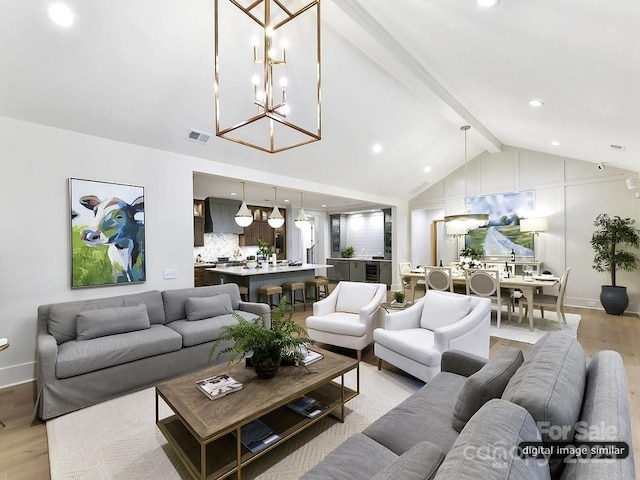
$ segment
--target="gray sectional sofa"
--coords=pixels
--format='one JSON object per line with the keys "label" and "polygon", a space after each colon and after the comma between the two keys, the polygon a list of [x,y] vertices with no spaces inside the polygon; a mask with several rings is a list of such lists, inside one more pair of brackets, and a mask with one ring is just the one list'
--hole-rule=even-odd
{"label": "gray sectional sofa", "polygon": [[[460,352],[446,352],[442,359],[442,371],[420,390],[359,433],[351,437],[303,476],[303,480],[390,480],[543,479],[584,480],[607,479],[635,480],[635,474],[625,371],[621,356],[616,352],[603,350],[588,360],[580,344],[567,334],[547,334],[533,346],[526,361],[519,349],[507,348],[495,359],[488,361]],[[606,459],[522,458],[516,448],[523,442],[542,442],[546,446],[565,440],[584,447],[583,441],[601,442],[606,441],[626,442],[629,455],[623,459]]]}
{"label": "gray sectional sofa", "polygon": [[265,304],[241,301],[238,287],[235,283],[215,286],[138,293],[113,297],[44,305],[38,308],[37,365],[37,411],[40,418],[46,420],[133,391],[148,387],[166,379],[216,363],[225,362],[225,357],[209,361],[208,354],[213,341],[220,337],[223,326],[237,321],[230,311],[234,311],[247,319],[261,316],[270,327],[269,307]]}

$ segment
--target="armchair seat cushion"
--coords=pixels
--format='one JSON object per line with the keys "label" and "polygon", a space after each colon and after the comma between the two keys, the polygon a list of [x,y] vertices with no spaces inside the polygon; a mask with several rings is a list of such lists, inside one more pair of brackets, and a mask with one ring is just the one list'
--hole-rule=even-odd
{"label": "armchair seat cushion", "polygon": [[388,330],[379,328],[374,331],[374,341],[404,356],[412,359],[422,364],[431,366],[440,365],[442,353],[433,348],[434,342],[434,332],[422,328],[399,330]]}
{"label": "armchair seat cushion", "polygon": [[366,335],[366,325],[362,324],[358,315],[342,312],[336,312],[321,316],[309,316],[306,321],[307,328],[336,334],[360,337]]}

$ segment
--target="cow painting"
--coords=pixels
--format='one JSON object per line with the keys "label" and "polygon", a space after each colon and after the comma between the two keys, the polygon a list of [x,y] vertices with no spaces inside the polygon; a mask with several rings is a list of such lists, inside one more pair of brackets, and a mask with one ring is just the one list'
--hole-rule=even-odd
{"label": "cow painting", "polygon": [[114,283],[128,283],[145,281],[145,265],[144,222],[136,218],[137,214],[144,213],[144,197],[140,196],[130,203],[124,201],[116,197],[110,197],[102,199],[94,195],[86,195],[79,198],[79,203],[86,208],[94,212],[93,222],[80,232],[81,239],[86,245],[93,247],[108,245],[107,252],[111,267]]}

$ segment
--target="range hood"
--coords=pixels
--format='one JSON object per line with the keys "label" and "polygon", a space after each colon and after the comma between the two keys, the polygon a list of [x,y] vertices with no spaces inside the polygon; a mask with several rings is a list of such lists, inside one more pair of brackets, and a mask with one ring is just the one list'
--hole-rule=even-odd
{"label": "range hood", "polygon": [[241,201],[208,197],[205,201],[205,233],[225,233],[244,234],[244,228],[239,226],[235,221],[235,216],[241,205]]}

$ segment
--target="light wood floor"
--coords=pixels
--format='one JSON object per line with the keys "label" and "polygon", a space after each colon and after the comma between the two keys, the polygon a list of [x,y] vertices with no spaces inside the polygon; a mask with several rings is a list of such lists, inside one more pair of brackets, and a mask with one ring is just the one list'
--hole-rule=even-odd
{"label": "light wood floor", "polygon": [[[46,429],[44,423],[39,421],[32,422],[32,412],[35,396],[34,382],[25,384],[0,390],[0,419],[6,424],[5,428],[0,427],[0,480],[18,479],[33,480],[46,479],[50,478]],[[595,310],[568,308],[567,311],[580,314],[582,318],[578,331],[578,339],[588,355],[603,349],[611,349],[620,352],[624,358],[628,381],[636,470],[640,473],[640,355],[638,349],[640,342],[640,319],[636,316],[627,315],[619,317],[607,315],[603,312]],[[513,346],[523,349],[526,357],[530,345],[492,337],[490,354],[493,359],[504,347]],[[375,365],[376,361],[371,346],[364,352],[363,361]],[[304,319],[311,313],[299,310],[295,314],[295,320],[304,325]],[[386,364],[383,368],[394,369]],[[355,356],[353,352],[343,352]]]}

